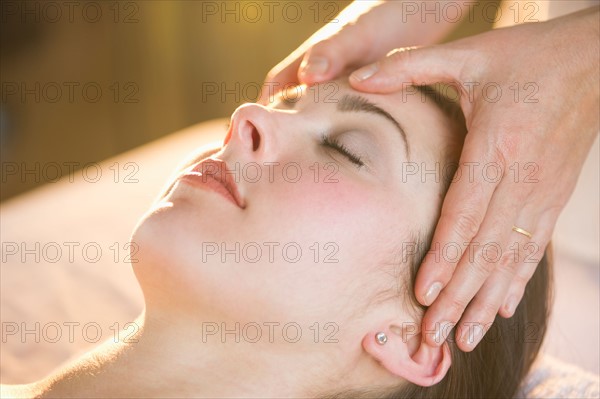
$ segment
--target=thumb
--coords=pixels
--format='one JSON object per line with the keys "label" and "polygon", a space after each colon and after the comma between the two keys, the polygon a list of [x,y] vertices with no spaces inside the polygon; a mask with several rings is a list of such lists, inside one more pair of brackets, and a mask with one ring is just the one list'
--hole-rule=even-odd
{"label": "thumb", "polygon": [[461,74],[465,71],[466,54],[462,51],[446,45],[436,45],[418,48],[414,47],[400,48],[392,51],[379,61],[356,70],[349,76],[349,82],[354,89],[361,91],[379,93],[388,93],[400,90],[410,85],[427,85],[440,82],[446,83],[461,82]]}
{"label": "thumb", "polygon": [[[370,53],[369,40],[364,37],[369,35],[361,25],[350,25],[344,27],[341,31],[313,45],[306,53],[300,65],[298,72],[298,80],[302,83],[309,85],[325,81],[334,79],[340,75],[350,65],[361,65]],[[372,58],[366,62],[372,61]]]}

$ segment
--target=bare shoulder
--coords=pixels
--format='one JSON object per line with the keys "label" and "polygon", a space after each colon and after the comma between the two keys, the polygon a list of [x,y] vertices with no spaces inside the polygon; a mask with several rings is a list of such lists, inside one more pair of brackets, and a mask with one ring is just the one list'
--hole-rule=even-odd
{"label": "bare shoulder", "polygon": [[13,385],[0,385],[0,397],[4,399],[15,398],[39,398],[39,389],[38,385],[34,383],[35,384]]}

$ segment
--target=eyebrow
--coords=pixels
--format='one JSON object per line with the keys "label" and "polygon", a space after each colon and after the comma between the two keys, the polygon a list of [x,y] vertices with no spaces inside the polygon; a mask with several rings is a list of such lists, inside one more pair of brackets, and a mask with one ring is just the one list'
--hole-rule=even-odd
{"label": "eyebrow", "polygon": [[393,123],[398,130],[405,144],[407,160],[409,159],[410,149],[405,131],[397,120],[388,112],[361,96],[357,95],[344,95],[337,105],[337,110],[341,112],[364,112],[371,113],[382,116]]}

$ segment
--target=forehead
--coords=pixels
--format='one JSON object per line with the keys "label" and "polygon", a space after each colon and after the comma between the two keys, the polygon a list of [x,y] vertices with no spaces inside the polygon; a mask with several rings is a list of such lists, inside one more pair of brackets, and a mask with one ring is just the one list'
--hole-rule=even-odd
{"label": "forehead", "polygon": [[335,107],[345,95],[359,96],[380,106],[394,116],[399,113],[407,117],[413,112],[429,114],[430,117],[444,117],[443,113],[431,98],[408,83],[404,89],[385,94],[378,94],[355,91],[348,83],[347,78],[339,79],[314,85],[309,87],[305,85],[290,85],[285,87],[273,97],[273,101],[268,105],[273,108],[290,109],[300,110],[315,105],[329,107]]}
{"label": "forehead", "polygon": [[339,112],[344,98],[358,96],[376,105],[388,113],[401,124],[406,133],[407,139],[412,147],[420,147],[424,149],[436,149],[445,143],[445,139],[452,133],[452,127],[453,123],[449,123],[449,119],[434,101],[413,86],[406,85],[406,89],[387,94],[375,94],[356,91],[349,85],[346,78],[326,82],[308,87],[304,85],[287,87],[276,95],[270,107],[278,109],[288,110],[325,113],[329,115]]}

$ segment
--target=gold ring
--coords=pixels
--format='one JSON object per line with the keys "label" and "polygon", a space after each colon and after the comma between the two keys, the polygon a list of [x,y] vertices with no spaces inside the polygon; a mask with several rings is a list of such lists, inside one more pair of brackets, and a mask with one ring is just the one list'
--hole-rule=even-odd
{"label": "gold ring", "polygon": [[513,225],[512,230],[516,232],[524,235],[530,238],[532,238],[532,234],[529,232],[525,230],[515,226],[514,227]]}

